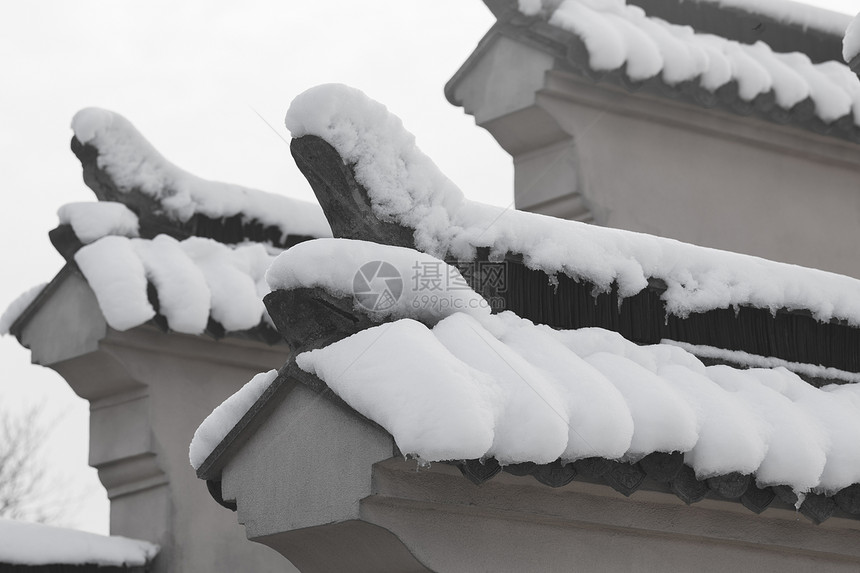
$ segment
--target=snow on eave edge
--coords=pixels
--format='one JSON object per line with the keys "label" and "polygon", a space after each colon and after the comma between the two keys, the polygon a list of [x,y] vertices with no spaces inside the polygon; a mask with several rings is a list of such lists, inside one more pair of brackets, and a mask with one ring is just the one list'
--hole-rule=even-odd
{"label": "snow on eave edge", "polygon": [[43,283],[32,287],[22,293],[12,301],[0,316],[0,335],[14,334],[15,327],[21,319],[24,314],[29,312],[29,310],[40,297],[48,285],[48,283]]}
{"label": "snow on eave edge", "polygon": [[[293,386],[290,373],[295,373],[289,366],[295,362],[293,354],[290,359],[259,392],[235,423],[209,447],[205,448],[207,452],[204,457],[202,447],[196,454],[192,454],[192,446],[198,433],[205,424],[205,419],[198,427],[189,445],[189,462],[199,479],[207,481],[220,481],[222,470],[236,452],[245,442],[251,432],[261,425],[271,413],[269,406],[274,396],[279,393],[289,393]],[[232,398],[241,393],[241,388],[229,397],[211,412],[207,419]],[[271,371],[261,373],[254,377],[243,388],[252,382],[256,377],[269,375]]]}
{"label": "snow on eave edge", "polygon": [[131,568],[146,567],[159,554],[160,546],[152,542],[120,536],[107,536],[80,530],[0,518],[0,532],[6,533],[2,538],[9,542],[0,549],[0,564],[32,566],[40,570],[54,566]]}
{"label": "snow on eave edge", "polygon": [[77,272],[75,265],[66,263],[52,279],[43,285],[41,290],[38,294],[18,315],[16,319],[12,321],[5,333],[0,333],[0,336],[6,334],[14,336],[20,340],[22,331],[29,321],[42,306],[48,298],[50,298],[68,276]]}
{"label": "snow on eave edge", "polygon": [[[736,114],[753,116],[857,143],[860,139],[860,82],[838,59],[838,49],[826,62],[811,64],[805,54],[798,52],[775,52],[762,42],[748,44],[709,34],[693,33],[692,28],[668,23],[658,18],[649,17],[629,19],[631,12],[623,18],[610,9],[604,11],[588,8],[592,3],[571,0],[547,17],[536,16],[545,25],[569,34],[577,45],[560,50],[551,46],[560,44],[558,39],[534,26],[515,26],[525,41],[537,41],[539,49],[551,52],[558,62],[568,62],[569,69],[597,81],[604,80],[630,87],[630,83],[667,97],[666,88],[698,107],[717,107]],[[616,43],[629,32],[628,28],[637,29],[626,48],[617,47],[601,51],[597,47]],[[636,48],[636,57],[618,55],[643,43],[643,38],[650,42],[648,50]],[[698,66],[705,60],[705,68],[695,73],[677,71],[687,66]],[[806,86],[807,93],[802,97],[795,95],[798,81]],[[680,43],[685,47],[664,60],[668,47],[676,48]],[[641,64],[653,56],[659,59],[659,66]],[[813,117],[808,117],[801,104],[813,106]],[[597,16],[596,25],[582,15]],[[729,47],[724,54],[714,41]],[[603,20],[608,16],[618,17],[618,21]],[[720,55],[716,64],[712,63],[713,54]],[[648,23],[642,29],[634,21]],[[603,62],[608,57],[613,63]]]}

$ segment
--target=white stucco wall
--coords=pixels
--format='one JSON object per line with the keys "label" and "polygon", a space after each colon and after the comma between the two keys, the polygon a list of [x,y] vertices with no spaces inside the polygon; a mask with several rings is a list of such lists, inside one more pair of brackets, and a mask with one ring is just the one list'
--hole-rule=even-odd
{"label": "white stucco wall", "polygon": [[91,402],[90,464],[97,468],[111,502],[111,533],[155,542],[163,547],[154,565],[157,573],[233,572],[238,571],[281,572],[295,570],[282,556],[266,546],[248,541],[234,514],[213,501],[204,482],[198,479],[188,460],[188,446],[196,428],[213,409],[257,373],[282,366],[289,354],[284,344],[271,347],[262,343],[165,333],[146,325],[121,333],[106,327],[91,290],[79,274],[72,273],[27,323],[20,335],[23,343],[32,349],[34,361],[57,370],[77,393]]}

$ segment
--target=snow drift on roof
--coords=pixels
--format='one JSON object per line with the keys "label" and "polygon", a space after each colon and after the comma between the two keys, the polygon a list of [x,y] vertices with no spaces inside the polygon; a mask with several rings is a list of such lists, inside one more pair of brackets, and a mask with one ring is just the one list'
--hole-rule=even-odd
{"label": "snow drift on roof", "polygon": [[139,225],[137,216],[123,204],[116,202],[102,201],[98,202],[80,202],[65,204],[57,212],[60,224],[70,224],[77,238],[83,243],[87,244],[108,235],[116,235],[130,237],[137,237],[139,233]]}
{"label": "snow drift on roof", "polygon": [[103,566],[143,566],[153,559],[158,552],[158,546],[148,542],[117,536],[106,536],[69,529],[16,521],[0,518],[0,563],[27,565],[40,565],[59,564],[74,565],[93,564]]}
{"label": "snow drift on roof", "polygon": [[490,247],[492,257],[520,253],[527,267],[551,274],[563,273],[577,280],[584,279],[606,292],[617,282],[620,297],[632,296],[646,287],[649,279],[660,279],[668,285],[663,297],[667,312],[680,316],[721,308],[744,305],[775,311],[780,308],[809,310],[819,320],[841,319],[860,327],[860,281],[840,275],[692,245],[658,237],[485,205],[467,200],[460,191],[415,144],[415,140],[396,116],[361,92],[343,85],[322,85],[306,91],[295,99],[287,113],[286,124],[295,138],[310,134],[328,141],[354,169],[358,181],[367,189],[374,213],[382,220],[394,221],[413,230],[416,248],[440,259],[450,255],[460,260],[474,260],[477,247]]}
{"label": "snow drift on roof", "polygon": [[195,432],[189,447],[189,461],[194,469],[198,469],[212,452],[261,396],[278,375],[277,369],[256,375],[239,390],[217,407],[201,424]]}
{"label": "snow drift on roof", "polygon": [[0,335],[8,334],[11,326],[39,295],[44,289],[47,283],[42,283],[27,290],[12,301],[0,317]]}
{"label": "snow drift on roof", "polygon": [[860,480],[860,386],[853,384],[816,389],[785,368],[740,370],[727,366],[705,367],[696,357],[677,347],[664,344],[640,347],[602,328],[556,331],[507,313],[476,318],[457,312],[430,328],[409,318],[367,329],[324,348],[297,355],[297,365],[320,378],[353,408],[390,431],[401,451],[428,461],[495,457],[502,465],[528,461],[538,463],[594,457],[637,461],[649,453],[680,451],[699,479],[732,473],[754,474],[759,485],[788,485],[800,494],[813,491],[831,494]]}
{"label": "snow drift on roof", "polygon": [[184,171],[168,161],[146,140],[126,118],[110,111],[96,108],[86,108],[77,113],[71,122],[76,138],[81,142],[98,148],[98,166],[106,170],[122,191],[137,189],[157,200],[169,216],[184,222],[199,213],[214,219],[242,215],[246,221],[257,220],[265,225],[280,228],[284,235],[331,236],[330,228],[318,205],[231,184],[204,180]]}
{"label": "snow drift on roof", "polygon": [[431,324],[456,312],[475,314],[490,314],[488,302],[473,291],[457,269],[429,255],[411,249],[348,239],[316,239],[296,245],[277,257],[265,275],[271,290],[289,290],[297,288],[321,288],[335,297],[352,297],[374,320],[408,316]]}
{"label": "snow drift on roof", "polygon": [[160,235],[151,240],[134,239],[118,236],[107,236],[81,248],[75,255],[75,261],[95,294],[107,322],[113,328],[121,331],[143,324],[156,315],[148,297],[147,286],[152,283],[158,295],[159,311],[167,320],[168,326],[176,332],[199,334],[205,330],[210,317],[221,324],[226,331],[239,331],[256,327],[266,317],[262,297],[270,291],[264,280],[265,271],[274,258],[261,244],[250,244],[231,247],[210,239],[193,237],[180,241],[166,235]]}
{"label": "snow drift on roof", "polygon": [[[833,62],[814,64],[802,53],[774,53],[766,43],[744,44],[713,35],[695,33],[691,27],[671,24],[660,19],[648,17],[640,7],[626,5],[624,0],[563,0],[548,16],[549,23],[574,34],[582,40],[588,52],[590,68],[595,71],[612,71],[622,69],[633,82],[645,81],[655,77],[672,86],[691,81],[712,92],[733,81],[737,81],[739,98],[749,102],[761,95],[772,91],[778,107],[788,110],[808,97],[813,101],[817,117],[828,124],[844,116],[851,116],[855,124],[860,125],[860,81],[844,64]],[[524,2],[519,5],[523,13],[534,14],[536,3]]]}

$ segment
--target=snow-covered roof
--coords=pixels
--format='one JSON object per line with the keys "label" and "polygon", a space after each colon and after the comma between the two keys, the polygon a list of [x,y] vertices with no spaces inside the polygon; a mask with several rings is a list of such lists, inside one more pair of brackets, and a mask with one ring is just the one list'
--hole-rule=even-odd
{"label": "snow-covered roof", "polygon": [[548,53],[555,60],[555,69],[583,76],[595,82],[607,82],[700,106],[712,107],[781,124],[787,124],[855,142],[860,142],[860,81],[841,60],[841,40],[849,19],[843,15],[779,0],[758,2],[709,0],[485,0],[500,20],[446,87],[447,98],[455,105],[462,105],[454,87],[493,44],[492,38],[507,37]]}
{"label": "snow-covered roof", "polygon": [[31,566],[44,565],[90,565],[124,567],[134,567],[146,565],[155,557],[159,549],[157,545],[148,542],[117,536],[106,536],[75,530],[0,518],[0,564],[25,565]]}
{"label": "snow-covered roof", "polygon": [[[64,253],[74,262],[93,291],[107,323],[115,330],[124,331],[154,319],[162,326],[179,333],[220,335],[271,325],[261,299],[270,291],[264,279],[266,270],[280,250],[264,244],[249,242],[238,245],[227,245],[205,237],[190,237],[180,240],[166,234],[158,234],[151,238],[138,238],[138,221],[136,216],[122,204],[114,202],[83,202],[65,205],[58,211],[61,227],[68,224],[77,241],[71,254]],[[0,333],[5,334],[46,287],[40,285],[23,294],[10,305],[0,318]]]}
{"label": "snow-covered roof", "polygon": [[[808,494],[831,496],[860,482],[860,383],[832,384],[817,389],[784,366],[739,368],[723,364],[708,366],[688,350],[673,342],[641,346],[605,329],[555,330],[508,313],[492,314],[488,305],[462,304],[481,298],[457,280],[432,291],[404,280],[398,301],[375,319],[388,321],[309,352],[298,352],[294,359],[299,368],[317,377],[350,407],[390,432],[401,452],[427,462],[493,459],[503,465],[565,463],[596,458],[634,464],[653,454],[678,452],[699,481],[730,475],[752,476],[757,488],[784,487],[794,492],[799,508]],[[349,272],[373,261],[385,261],[406,278],[415,261],[427,262],[427,255],[403,248],[339,239],[322,239],[303,243],[280,255],[266,276],[273,289],[319,288],[335,296],[351,297]],[[239,420],[253,407],[278,374],[274,371],[259,375],[205,420],[190,448],[192,465],[198,469]],[[456,269],[436,259],[443,276],[460,276]],[[814,375],[839,377],[840,373],[821,368]],[[323,261],[328,263],[308,268],[307,261]],[[365,306],[356,296],[355,309]]]}
{"label": "snow-covered roof", "polygon": [[[813,103],[815,115],[827,125],[847,115],[855,125],[860,125],[860,81],[843,63],[832,61],[814,64],[802,53],[775,53],[766,43],[744,44],[717,36],[695,33],[692,28],[674,25],[648,15],[637,6],[626,5],[623,0],[565,0],[547,17],[550,24],[572,33],[583,42],[587,53],[587,66],[596,73],[622,70],[627,79],[635,83],[657,78],[671,87],[690,82],[712,93],[735,83],[740,101],[751,102],[760,96],[772,94],[776,105],[786,112],[808,99]],[[526,2],[525,13],[535,14]]]}
{"label": "snow-covered roof", "polygon": [[195,432],[189,447],[189,460],[193,468],[198,469],[212,452],[260,398],[263,393],[275,379],[277,375],[277,370],[271,370],[255,376],[208,415]]}
{"label": "snow-covered roof", "polygon": [[65,204],[58,210],[57,215],[61,225],[70,225],[77,238],[85,245],[108,235],[116,235],[130,237],[139,237],[139,221],[137,215],[122,203],[107,201],[101,202],[80,202]]}
{"label": "snow-covered roof", "polygon": [[[545,463],[595,457],[636,461],[653,452],[681,451],[700,479],[731,473],[755,474],[760,485],[789,485],[800,494],[813,490],[830,494],[860,481],[860,452],[855,445],[860,435],[860,384],[834,385],[816,389],[785,368],[753,368],[744,370],[725,366],[705,367],[698,358],[678,346],[667,344],[638,346],[616,333],[601,329],[557,330],[522,319],[509,312],[493,315],[487,305],[462,305],[459,301],[481,298],[459,282],[437,291],[404,284],[401,304],[391,307],[390,322],[296,357],[297,366],[321,379],[352,407],[390,432],[401,451],[427,461],[494,458],[504,465],[525,462]],[[303,243],[280,256],[267,275],[272,288],[319,287],[331,293],[346,293],[342,269],[360,268],[367,260],[387,261],[409,277],[408,249],[343,240],[320,240]],[[306,260],[329,260],[327,267],[307,268]],[[446,277],[458,271],[437,260]],[[437,297],[432,304],[420,304],[431,293]]]}
{"label": "snow-covered roof", "polygon": [[[239,216],[244,224],[253,222],[280,229],[281,238],[291,235],[324,237],[332,235],[327,222],[318,205],[237,185],[204,180],[181,169],[164,158],[125,117],[111,111],[95,108],[87,108],[77,112],[72,121],[76,141],[97,151],[96,166],[109,176],[118,196],[108,198],[117,201],[122,200],[124,194],[139,192],[153,200],[158,209],[172,221],[187,222],[197,214],[217,220]],[[87,154],[75,149],[83,161]],[[103,190],[94,188],[97,194]]]}
{"label": "snow-covered roof", "polygon": [[[285,247],[309,238],[331,236],[330,228],[319,205],[234,185],[203,180],[184,171],[164,159],[123,116],[108,111],[89,107],[75,114],[72,124],[75,134],[72,147],[82,162],[85,180],[101,201],[65,204],[58,211],[60,226],[49,234],[59,252],[80,270],[92,288],[108,324],[116,330],[125,330],[154,319],[160,326],[182,333],[199,334],[205,331],[215,335],[248,330],[269,322],[260,298],[268,292],[263,273],[276,254]],[[14,302],[0,318],[0,332],[6,334],[32,304],[36,304],[41,288],[31,290]]]}
{"label": "snow-covered roof", "polygon": [[769,17],[781,23],[797,25],[806,30],[816,30],[839,36],[843,35],[850,20],[850,16],[801,2],[790,0],[691,0],[695,3],[714,4],[724,8],[734,8]]}
{"label": "snow-covered roof", "polygon": [[742,370],[723,365],[706,367],[690,353],[671,345],[637,346],[614,333],[600,329],[557,331],[506,313],[478,318],[457,312],[431,328],[407,318],[366,330],[326,347],[296,356],[300,368],[316,375],[349,405],[390,432],[402,452],[426,461],[494,458],[504,465],[526,462],[542,464],[595,457],[636,462],[654,452],[681,452],[700,480],[731,473],[753,474],[759,486],[788,485],[799,494],[814,491],[830,495],[860,481],[860,451],[855,447],[860,431],[860,385],[831,385],[818,390],[784,368]]}
{"label": "snow-covered roof", "polygon": [[392,221],[414,231],[414,247],[441,259],[473,260],[479,247],[489,249],[491,259],[511,254],[521,255],[525,266],[553,275],[562,274],[592,283],[598,291],[609,291],[615,284],[620,297],[631,297],[647,287],[650,279],[658,279],[667,285],[662,297],[667,313],[682,316],[714,309],[747,306],[772,310],[797,309],[810,311],[819,321],[842,320],[860,327],[860,281],[841,275],[683,243],[669,239],[491,206],[471,201],[416,147],[414,138],[396,116],[358,90],[340,85],[325,85],[310,89],[293,100],[285,121],[294,137],[312,135],[324,139],[354,168],[356,180],[366,188],[373,212],[382,221]]}
{"label": "snow-covered roof", "polygon": [[[142,324],[161,314],[172,331],[198,335],[205,331],[211,318],[229,332],[246,330],[256,327],[267,318],[261,299],[268,291],[264,278],[265,270],[274,258],[261,244],[227,246],[211,239],[193,237],[180,241],[166,235],[160,235],[152,239],[131,239],[119,236],[107,236],[81,248],[73,258],[94,292],[107,322],[112,328],[122,331]],[[157,310],[148,296],[149,282],[153,285],[157,294]]]}
{"label": "snow-covered roof", "polygon": [[[655,277],[667,285],[662,297],[668,312],[681,316],[734,306],[809,310],[819,321],[841,320],[860,327],[860,280],[644,235],[492,207],[468,201],[419,149],[398,118],[357,90],[339,84],[316,87],[294,99],[285,122],[295,138],[321,138],[335,150],[362,188],[342,190],[354,199],[365,194],[373,217],[412,231],[415,249],[347,239],[318,239],[298,244],[278,256],[265,274],[277,312],[290,312],[283,302],[321,295],[352,303],[353,320],[342,321],[349,308],[326,303],[311,307],[339,315],[338,332],[318,332],[329,320],[304,316],[314,324],[313,340],[294,337],[293,359],[282,370],[259,375],[211,416],[197,432],[189,454],[198,474],[211,480],[236,437],[265,406],[296,368],[324,383],[349,407],[391,433],[401,452],[426,461],[458,461],[463,469],[488,460],[522,472],[522,466],[610,461],[634,470],[654,456],[669,455],[684,463],[699,494],[678,493],[687,501],[701,498],[711,482],[718,492],[727,482],[754,482],[758,497],[748,505],[760,512],[778,492],[817,522],[827,518],[841,498],[860,487],[860,385],[854,372],[667,341],[639,346],[615,332],[598,328],[556,330],[507,311],[493,315],[490,302],[469,288],[459,270],[441,260],[471,261],[484,248],[492,261],[513,254],[551,280],[563,274],[626,297],[637,295]],[[446,281],[432,284],[420,280],[426,268]],[[349,210],[337,205],[329,216],[354,216]],[[826,381],[819,389],[801,378],[800,374]],[[664,475],[676,493],[686,488]],[[724,363],[706,366],[697,355]],[[328,186],[317,193],[337,192]]]}

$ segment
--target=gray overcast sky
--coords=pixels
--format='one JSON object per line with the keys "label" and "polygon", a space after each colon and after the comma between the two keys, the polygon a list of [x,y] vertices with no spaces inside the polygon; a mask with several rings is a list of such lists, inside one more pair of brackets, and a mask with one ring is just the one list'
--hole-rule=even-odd
{"label": "gray overcast sky", "polygon": [[[6,207],[0,210],[0,259],[3,271],[0,283],[0,308],[33,285],[49,280],[63,264],[46,237],[57,222],[55,212],[63,203],[95,199],[82,182],[80,165],[69,149],[71,118],[76,111],[87,106],[103,107],[124,114],[168,159],[196,175],[312,200],[312,193],[290,158],[287,145],[270,127],[289,140],[282,120],[290,101],[300,92],[319,83],[340,82],[358,87],[399,115],[425,152],[473,199],[505,206],[512,202],[512,168],[509,156],[468,116],[445,100],[441,89],[495,20],[480,0],[350,0],[262,2],[131,0],[30,0],[0,3],[0,162]],[[58,374],[29,364],[29,353],[9,337],[0,338],[0,410],[20,410],[24,404],[43,403],[59,426],[48,450],[52,467],[78,485],[66,490],[80,502],[67,524],[107,533],[107,504],[93,470],[87,470],[87,404],[75,396]],[[808,1],[850,14],[860,9],[858,0]]]}

